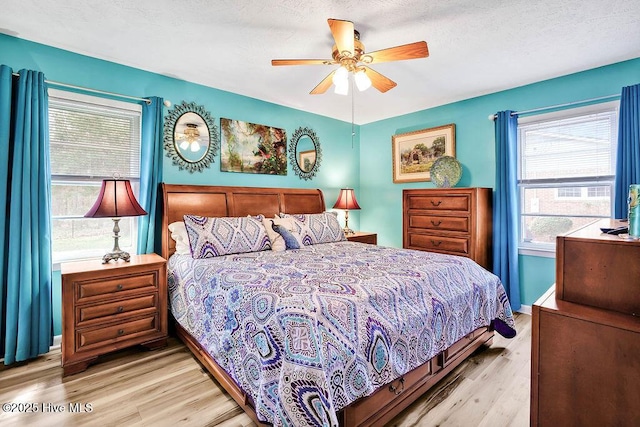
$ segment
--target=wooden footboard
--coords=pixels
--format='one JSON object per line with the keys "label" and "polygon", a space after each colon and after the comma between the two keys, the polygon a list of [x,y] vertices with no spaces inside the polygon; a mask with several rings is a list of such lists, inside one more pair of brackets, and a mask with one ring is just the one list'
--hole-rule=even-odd
{"label": "wooden footboard", "polygon": [[[478,329],[456,343],[448,349],[434,357],[426,363],[387,385],[381,387],[370,396],[358,400],[341,410],[337,415],[341,426],[350,427],[361,427],[379,425],[388,422],[426,392],[480,347],[491,345],[494,332],[487,327]],[[200,362],[258,426],[268,426],[258,420],[252,400],[235,382],[213,359],[208,353],[195,339],[174,320],[176,334],[185,344]]]}

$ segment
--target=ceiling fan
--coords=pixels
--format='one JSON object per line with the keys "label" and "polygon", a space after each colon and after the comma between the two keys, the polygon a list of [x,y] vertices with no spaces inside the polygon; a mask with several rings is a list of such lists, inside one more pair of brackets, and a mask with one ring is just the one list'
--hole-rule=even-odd
{"label": "ceiling fan", "polygon": [[328,23],[335,42],[332,51],[332,60],[312,59],[278,59],[272,60],[272,66],[295,65],[329,65],[340,64],[339,68],[333,71],[318,84],[310,93],[315,94],[324,94],[333,83],[336,87],[336,93],[347,94],[348,90],[348,78],[349,72],[353,73],[355,82],[360,90],[364,90],[371,85],[381,92],[386,92],[396,86],[395,82],[367,66],[376,63],[422,58],[429,56],[427,43],[422,41],[366,53],[358,32],[354,28],[353,22],[344,20],[328,19]]}

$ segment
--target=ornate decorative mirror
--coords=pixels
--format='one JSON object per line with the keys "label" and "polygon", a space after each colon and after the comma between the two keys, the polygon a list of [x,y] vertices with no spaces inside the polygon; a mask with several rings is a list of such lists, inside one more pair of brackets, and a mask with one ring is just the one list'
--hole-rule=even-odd
{"label": "ornate decorative mirror", "polygon": [[203,106],[184,101],[168,111],[164,124],[164,148],[167,152],[166,154],[180,170],[185,169],[192,173],[196,171],[201,172],[212,163],[219,147],[218,131],[213,119]]}
{"label": "ornate decorative mirror", "polygon": [[313,130],[306,127],[296,129],[291,138],[289,145],[289,156],[291,164],[296,174],[302,179],[308,180],[313,178],[317,172],[319,167],[322,155],[320,145],[318,138]]}

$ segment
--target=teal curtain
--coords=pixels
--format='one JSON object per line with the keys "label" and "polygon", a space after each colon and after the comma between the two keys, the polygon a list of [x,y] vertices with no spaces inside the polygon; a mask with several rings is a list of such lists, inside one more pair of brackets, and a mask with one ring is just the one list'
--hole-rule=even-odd
{"label": "teal curtain", "polygon": [[620,219],[628,217],[628,208],[627,201],[630,184],[640,184],[640,83],[632,86],[623,87],[621,94],[619,114],[619,122],[617,156],[616,166],[614,200],[614,217]]}
{"label": "teal curtain", "polygon": [[140,190],[139,203],[149,214],[138,218],[138,253],[142,254],[155,252],[160,253],[160,237],[156,235],[160,230],[161,211],[160,213],[159,187],[162,180],[163,103],[163,99],[158,97],[150,97],[150,102],[142,105],[142,126],[141,145]]}
{"label": "teal curtain", "polygon": [[48,351],[53,339],[52,308],[51,218],[50,214],[51,198],[48,111],[48,98],[44,75],[38,71],[21,70],[17,78],[12,78],[12,69],[0,65],[0,184],[0,205],[7,208],[0,220],[0,227],[4,244],[0,253],[0,285],[2,297],[2,313],[0,327],[0,344],[5,364],[26,360]]}
{"label": "teal curtain", "polygon": [[493,220],[493,271],[501,280],[504,286],[513,311],[517,310],[521,307],[520,293],[518,246],[519,199],[517,181],[517,114],[507,109],[507,111],[498,112],[495,122],[496,183],[494,193]]}

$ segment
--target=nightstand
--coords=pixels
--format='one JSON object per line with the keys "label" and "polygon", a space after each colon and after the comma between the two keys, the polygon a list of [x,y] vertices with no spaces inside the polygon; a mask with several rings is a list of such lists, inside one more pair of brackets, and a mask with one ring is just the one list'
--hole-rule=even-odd
{"label": "nightstand", "polygon": [[363,232],[360,231],[353,234],[346,235],[347,240],[350,241],[363,243],[377,245],[377,233]]}
{"label": "nightstand", "polygon": [[151,349],[166,346],[168,326],[166,274],[166,260],[155,253],[145,255],[132,255],[130,261],[102,264],[100,260],[63,263],[61,267],[62,285],[62,365],[65,376],[83,371],[102,354],[139,344]]}

